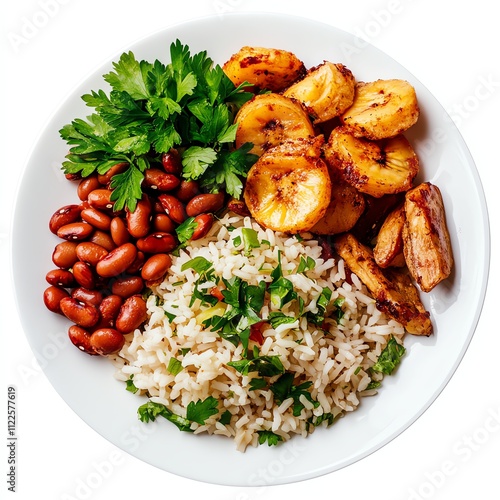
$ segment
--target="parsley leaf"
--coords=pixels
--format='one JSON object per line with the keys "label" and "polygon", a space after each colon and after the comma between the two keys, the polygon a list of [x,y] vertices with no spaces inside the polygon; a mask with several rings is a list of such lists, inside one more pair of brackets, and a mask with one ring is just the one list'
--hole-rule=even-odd
{"label": "parsley leaf", "polygon": [[198,225],[194,217],[189,217],[175,229],[179,242],[181,245],[185,243],[190,240],[194,233]]}
{"label": "parsley leaf", "polygon": [[264,355],[266,356],[258,356],[252,359],[244,359],[226,363],[230,366],[234,368],[243,375],[247,375],[252,372],[257,372],[261,376],[265,376],[270,377],[284,373],[284,368],[279,356],[278,355],[270,356]]}
{"label": "parsley leaf", "polygon": [[160,416],[175,424],[181,431],[190,432],[194,432],[191,428],[191,423],[195,422],[200,425],[204,425],[207,418],[218,413],[218,401],[214,397],[210,396],[204,400],[200,400],[196,402],[190,402],[187,407],[185,418],[175,414],[163,404],[149,401],[138,408],[138,416],[141,421],[147,423],[150,421],[155,421],[158,416]]}
{"label": "parsley leaf", "polygon": [[169,362],[167,367],[167,371],[171,374],[175,376],[183,370],[182,362],[177,359],[173,357],[169,359]]}
{"label": "parsley leaf", "polygon": [[386,346],[381,353],[376,363],[372,366],[372,370],[386,374],[390,375],[396,367],[400,362],[403,355],[405,354],[406,350],[403,345],[398,343],[392,334]]}
{"label": "parsley leaf", "polygon": [[135,385],[133,381],[133,373],[126,382],[126,390],[135,394],[136,393],[140,390],[135,386]]}
{"label": "parsley leaf", "polygon": [[314,400],[311,395],[307,390],[313,383],[309,381],[298,385],[293,385],[294,379],[294,375],[290,372],[286,372],[275,382],[270,387],[275,397],[276,402],[280,404],[287,399],[291,397],[293,400],[292,410],[294,416],[300,416],[301,411],[305,408],[304,404],[301,401],[301,396],[306,398],[315,408],[319,406],[320,403]]}
{"label": "parsley leaf", "polygon": [[217,399],[212,396],[210,396],[204,400],[200,400],[195,403],[194,402],[190,402],[187,407],[186,418],[191,421],[195,422],[201,425],[205,425],[205,420],[209,418],[209,417],[218,413],[218,403]]}
{"label": "parsley leaf", "polygon": [[158,416],[160,416],[173,423],[182,431],[189,432],[194,432],[191,428],[191,423],[188,419],[175,414],[164,405],[156,402],[149,401],[138,408],[138,416],[141,421],[147,423],[150,421],[155,421]]}
{"label": "parsley leaf", "polygon": [[258,442],[260,445],[266,443],[267,441],[268,446],[274,446],[283,441],[283,437],[269,430],[260,430],[262,431],[257,431],[258,436]]}
{"label": "parsley leaf", "polygon": [[249,153],[252,145],[245,145],[238,149],[233,148],[237,127],[233,120],[239,109],[253,95],[245,90],[247,83],[236,87],[220,67],[203,52],[191,55],[189,47],[176,40],[170,47],[170,64],[165,64],[157,60],[153,62],[138,60],[132,52],[124,53],[103,78],[111,87],[110,92],[92,90],[81,98],[94,112],[85,119],[78,118],[60,128],[60,136],[71,147],[61,167],[66,174],[79,174],[83,177],[111,168],[114,164],[125,162],[130,165],[126,172],[113,176],[111,185],[116,211],[126,207],[133,212],[142,194],[142,182],[144,171],[161,162],[161,154],[179,146],[182,150],[183,178],[199,181],[201,187],[211,192],[225,190],[233,197],[241,197],[243,183],[249,168],[258,158]]}

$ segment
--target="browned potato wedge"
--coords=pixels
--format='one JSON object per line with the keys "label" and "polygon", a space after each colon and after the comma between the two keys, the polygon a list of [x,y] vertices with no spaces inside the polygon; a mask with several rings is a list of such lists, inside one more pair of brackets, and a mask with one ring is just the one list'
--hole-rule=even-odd
{"label": "browned potato wedge", "polygon": [[402,236],[405,219],[404,205],[401,205],[389,214],[382,225],[378,234],[376,244],[374,248],[373,253],[375,260],[380,267],[385,268],[392,266],[397,267],[402,267],[406,264],[403,252],[403,238]]}
{"label": "browned potato wedge", "polygon": [[335,250],[346,263],[349,268],[367,287],[374,297],[378,309],[402,324],[409,333],[416,335],[430,335],[432,331],[432,324],[430,320],[430,315],[425,309],[418,296],[418,292],[410,280],[403,280],[399,274],[394,274],[394,271],[386,274],[375,262],[372,251],[368,246],[362,244],[349,232],[336,237],[333,244]]}
{"label": "browned potato wedge", "polygon": [[273,93],[259,95],[245,103],[240,109],[235,119],[238,126],[236,137],[236,148],[248,142],[253,143],[252,153],[260,155],[270,148],[288,140],[313,137],[315,133],[310,118],[299,102],[281,95]]}
{"label": "browned potato wedge", "polygon": [[451,244],[445,216],[445,211],[441,193],[438,187],[429,182],[425,182],[407,192],[405,198],[405,207],[406,221],[403,229],[404,251],[405,258],[410,272],[422,291],[429,292],[440,282],[450,275],[453,264],[453,258]]}
{"label": "browned potato wedge", "polygon": [[287,142],[270,150],[261,156],[251,168],[248,174],[244,190],[244,200],[251,214],[257,222],[263,226],[276,231],[295,233],[309,230],[324,214],[330,201],[331,183],[327,166],[320,156],[323,137],[319,136],[310,140]]}
{"label": "browned potato wedge", "polygon": [[223,70],[232,82],[237,86],[244,82],[248,82],[255,85],[261,89],[267,89],[274,92],[278,92],[286,88],[306,73],[305,67],[302,61],[297,58],[293,53],[283,50],[271,48],[244,46],[227,61],[223,66]]}
{"label": "browned potato wedge", "polygon": [[419,110],[415,88],[407,81],[398,79],[380,80],[366,83],[357,82],[354,101],[353,105],[342,115],[341,119],[350,132],[357,137],[364,137],[372,140],[376,140],[394,137],[402,133],[413,125],[418,120]]}
{"label": "browned potato wedge", "polygon": [[385,140],[373,141],[355,137],[344,127],[337,127],[332,132],[324,149],[326,161],[338,171],[343,179],[360,191],[375,197],[406,191],[412,187],[412,183],[419,170],[419,161],[413,149],[407,139],[401,135]]}
{"label": "browned potato wedge", "polygon": [[336,64],[326,61],[322,64],[309,70],[306,76],[286,89],[283,95],[294,98],[303,103],[311,114],[315,123],[320,123],[331,119],[340,115],[353,104],[354,96],[355,80],[352,73],[348,68],[341,64]]}
{"label": "browned potato wedge", "polygon": [[325,214],[311,229],[311,233],[322,235],[333,235],[348,231],[354,226],[365,210],[365,200],[363,195],[353,187],[341,180],[335,179],[330,176],[332,181],[331,194],[331,199]]}
{"label": "browned potato wedge", "polygon": [[430,313],[426,311],[420,299],[418,291],[413,282],[411,277],[408,273],[406,268],[391,268],[384,271],[387,277],[395,289],[397,294],[402,298],[401,303],[412,305],[412,310],[405,325],[407,331],[415,335],[422,335],[429,336],[432,332],[432,324],[430,320]]}
{"label": "browned potato wedge", "polygon": [[404,193],[396,193],[398,194],[387,195],[377,198],[365,194],[365,211],[351,231],[354,236],[363,243],[373,246],[379,231],[385,219],[391,211],[404,201]]}

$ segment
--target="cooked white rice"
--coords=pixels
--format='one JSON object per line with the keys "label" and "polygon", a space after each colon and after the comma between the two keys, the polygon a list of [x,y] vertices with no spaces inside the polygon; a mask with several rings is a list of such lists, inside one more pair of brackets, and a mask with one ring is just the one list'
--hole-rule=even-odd
{"label": "cooked white rice", "polygon": [[[368,370],[376,361],[392,334],[401,344],[404,333],[403,327],[376,309],[374,301],[356,275],[347,280],[343,260],[323,260],[321,246],[307,234],[299,238],[263,229],[250,219],[228,214],[215,224],[205,239],[192,242],[175,257],[165,280],[153,290],[147,301],[149,318],[144,326],[127,336],[125,345],[113,361],[117,368],[116,377],[123,381],[132,380],[140,395],[147,394],[152,401],[163,404],[176,414],[185,417],[187,405],[212,396],[219,401],[219,413],[208,418],[203,425],[192,423],[191,428],[197,433],[220,434],[234,439],[238,450],[258,445],[259,431],[272,431],[284,441],[296,434],[306,436],[313,431],[321,415],[336,418],[356,409],[362,396],[375,393],[367,388],[375,377],[382,378]],[[293,415],[293,399],[289,398],[277,404],[269,387],[279,376],[270,377],[264,389],[250,390],[250,381],[259,376],[255,371],[243,376],[227,363],[242,359],[244,354],[241,342],[237,347],[200,323],[209,316],[208,307],[197,300],[189,306],[198,275],[192,268],[181,272],[182,265],[197,256],[202,256],[212,263],[217,275],[227,279],[237,275],[252,286],[263,280],[271,282],[270,271],[277,266],[280,252],[283,277],[291,281],[297,294],[304,299],[305,309],[317,313],[316,300],[324,286],[332,290],[331,303],[341,297],[343,315],[339,323],[330,318],[320,329],[303,317],[295,322],[278,326],[276,330],[268,326],[263,332],[264,343],[260,346],[250,339],[249,348],[257,345],[260,355],[279,356],[286,371],[294,374],[294,385],[311,382],[308,391],[314,403],[302,395],[300,401],[304,407],[298,417]],[[256,229],[261,246],[251,249],[250,255],[243,250],[242,227]],[[315,268],[297,274],[301,256],[314,258]],[[182,362],[182,370],[173,376],[167,368],[172,357]],[[283,313],[298,316],[298,300],[284,305]],[[266,320],[272,307],[267,300],[261,312],[262,319]],[[232,415],[227,425],[218,421],[227,409]]]}

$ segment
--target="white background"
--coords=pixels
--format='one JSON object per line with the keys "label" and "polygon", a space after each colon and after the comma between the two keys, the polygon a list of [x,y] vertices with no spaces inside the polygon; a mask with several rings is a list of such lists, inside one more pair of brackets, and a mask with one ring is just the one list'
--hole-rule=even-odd
{"label": "white background", "polygon": [[[345,1],[201,0],[177,2],[156,0],[7,0],[2,3],[2,133],[0,198],[1,326],[4,400],[9,383],[18,387],[18,471],[16,493],[7,491],[7,447],[0,454],[0,498],[51,499],[167,498],[178,491],[188,498],[237,500],[318,497],[399,500],[470,498],[500,498],[498,468],[500,461],[500,392],[498,388],[498,325],[493,290],[499,276],[498,255],[499,233],[494,215],[500,210],[496,183],[498,165],[498,121],[500,98],[500,78],[498,22],[490,1],[477,0],[466,5],[449,0],[369,0]],[[232,11],[266,11],[290,13],[328,23],[364,38],[397,60],[417,77],[449,111],[470,149],[483,183],[492,223],[492,257],[489,291],[475,335],[457,372],[433,405],[406,431],[376,453],[347,468],[319,478],[290,485],[262,488],[223,487],[181,478],[148,465],[118,449],[96,433],[75,415],[50,385],[28,345],[17,317],[9,267],[11,220],[16,188],[31,150],[48,119],[74,87],[105,62],[115,57],[139,38],[182,20]],[[6,401],[3,402],[1,435],[6,435]]]}

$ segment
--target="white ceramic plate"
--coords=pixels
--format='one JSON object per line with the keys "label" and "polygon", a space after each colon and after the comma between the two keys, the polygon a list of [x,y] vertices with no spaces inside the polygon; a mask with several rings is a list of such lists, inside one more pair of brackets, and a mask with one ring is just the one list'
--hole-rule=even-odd
{"label": "white ceramic plate", "polygon": [[111,69],[111,61],[82,83],[55,114],[40,138],[27,165],[19,191],[13,227],[13,274],[20,316],[30,344],[47,376],[60,395],[81,418],[109,441],[142,460],[167,471],[183,476],[213,483],[232,485],[261,485],[287,483],[314,477],[342,468],[376,451],[411,425],[434,401],[454,373],[470,342],[479,317],[484,297],[489,266],[489,225],[483,193],[475,166],[458,131],[441,106],[416,78],[384,53],[346,33],[329,26],[298,18],[265,14],[239,13],[202,19],[171,27],[130,46],[138,59],[168,61],[170,43],[178,38],[195,52],[205,49],[216,62],[222,63],[243,45],[271,46],[291,50],[309,66],[321,63],[324,59],[343,63],[352,70],[357,79],[367,81],[380,78],[401,78],[409,80],[416,88],[421,110],[420,120],[407,135],[417,149],[423,167],[419,179],[432,181],[442,189],[456,263],[452,277],[423,298],[434,320],[435,332],[430,338],[406,337],[407,354],[397,374],[386,378],[378,396],[364,399],[358,410],[346,416],[329,429],[320,428],[307,439],[297,437],[278,447],[262,446],[239,454],[230,439],[184,433],[166,421],[144,424],[137,419],[136,409],[143,401],[125,390],[124,384],[113,379],[113,367],[103,359],[84,355],[70,344],[67,338],[67,321],[45,309],[42,300],[45,273],[52,268],[51,254],[58,239],[47,230],[48,219],[56,209],[77,199],[74,185],[66,181],[60,169],[67,148],[57,131],[76,117],[86,117],[90,112],[79,96],[104,87],[102,75]]}

